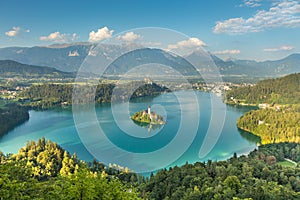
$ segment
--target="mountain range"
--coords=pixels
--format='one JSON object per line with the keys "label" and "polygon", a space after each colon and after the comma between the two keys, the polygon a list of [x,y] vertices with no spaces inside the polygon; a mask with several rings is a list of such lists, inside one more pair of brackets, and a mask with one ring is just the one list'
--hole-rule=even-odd
{"label": "mountain range", "polygon": [[[74,44],[60,44],[42,47],[43,46],[29,47],[14,47],[0,48],[0,60],[11,60],[29,65],[52,67],[62,72],[76,72],[79,68],[81,64],[88,55],[96,55],[102,59],[106,59],[107,62],[113,62],[106,72],[106,73],[115,74],[121,74],[130,69],[130,67],[139,65],[153,61],[159,62],[161,64],[172,67],[184,75],[196,75],[192,65],[186,60],[200,60],[203,55],[199,52],[194,52],[191,54],[184,57],[180,57],[159,49],[151,49],[147,48],[143,49],[139,49],[123,55],[123,53],[134,49],[132,45],[116,45],[102,44],[95,49],[96,44],[88,43],[76,43]],[[288,74],[300,72],[300,54],[293,54],[279,60],[259,62],[251,60],[223,60],[211,53],[211,57],[222,75],[227,76],[240,76],[263,77],[276,77]],[[203,65],[199,72],[207,70],[207,66]],[[111,57],[117,57],[120,56],[115,62]]]}
{"label": "mountain range", "polygon": [[39,77],[39,78],[44,77],[51,78],[49,77],[62,78],[70,78],[75,76],[75,74],[70,72],[63,72],[58,70],[54,68],[43,66],[38,66],[23,64],[15,61],[9,60],[0,60],[0,76],[5,78],[20,77],[28,78]]}

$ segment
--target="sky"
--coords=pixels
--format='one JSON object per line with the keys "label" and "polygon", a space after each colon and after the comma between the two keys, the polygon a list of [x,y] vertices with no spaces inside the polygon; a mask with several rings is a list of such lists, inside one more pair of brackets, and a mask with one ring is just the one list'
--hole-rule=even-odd
{"label": "sky", "polygon": [[192,39],[181,44],[198,45],[224,59],[248,59],[260,61],[280,59],[293,53],[300,53],[300,0],[294,0],[166,0],[88,0],[84,1],[68,0],[10,0],[8,1],[0,1],[0,48],[18,46],[30,47],[35,46],[44,46],[56,43],[91,42],[100,42],[122,32],[120,39],[127,41],[134,41],[141,36],[130,30],[137,28],[150,27],[158,27],[170,29],[180,32],[189,36]]}

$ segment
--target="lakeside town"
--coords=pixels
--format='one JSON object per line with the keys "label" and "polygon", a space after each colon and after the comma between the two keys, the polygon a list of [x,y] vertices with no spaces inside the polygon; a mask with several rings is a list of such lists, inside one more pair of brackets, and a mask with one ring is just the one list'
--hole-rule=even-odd
{"label": "lakeside town", "polygon": [[[176,90],[184,90],[191,87],[195,90],[197,90],[207,92],[212,92],[218,94],[216,95],[221,95],[226,91],[234,89],[239,87],[246,86],[252,86],[255,84],[249,83],[234,83],[230,82],[212,83],[208,84],[201,81],[198,82],[181,84],[179,84],[172,82],[171,83],[165,85],[173,85]],[[23,91],[29,88],[32,84],[29,83],[23,84],[20,82],[17,84],[10,84],[15,81],[12,79],[8,79],[5,84],[3,80],[1,85],[0,86],[0,99],[3,100],[9,100],[16,101],[21,100],[18,98],[18,94]],[[58,79],[54,80],[56,81],[50,80],[44,82],[44,83],[51,84],[65,84],[70,85],[81,84],[83,83],[65,82],[67,81],[62,82]],[[113,84],[119,82],[116,80],[111,80],[107,81],[106,79],[105,84],[109,84],[111,83]],[[43,83],[33,83],[33,85],[40,84],[38,85],[43,84]],[[145,83],[149,83],[148,79]],[[123,83],[127,83],[127,81],[122,81],[124,82]],[[34,79],[35,81],[36,82],[38,80]],[[123,84],[122,83],[117,83],[119,84]],[[152,83],[152,79],[150,82]]]}

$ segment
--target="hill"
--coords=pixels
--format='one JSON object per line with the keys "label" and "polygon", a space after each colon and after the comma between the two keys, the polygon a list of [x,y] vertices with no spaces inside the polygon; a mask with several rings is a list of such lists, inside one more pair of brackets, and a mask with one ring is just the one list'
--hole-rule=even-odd
{"label": "hill", "polygon": [[300,67],[299,69],[300,63],[300,54],[292,54],[282,59],[271,61],[267,61],[259,62],[248,60],[236,60],[235,63],[239,65],[246,66],[248,67],[243,69],[245,70],[251,70],[258,75],[261,73],[266,75],[270,75],[274,74],[276,77],[279,76],[300,72]]}
{"label": "hill", "polygon": [[163,74],[161,70],[156,71],[151,69],[156,66],[161,68],[161,65],[167,66],[171,67],[177,71],[181,74],[187,76],[195,76],[199,75],[197,71],[194,66],[189,63],[185,58],[175,55],[159,49],[141,48],[143,49],[138,49],[125,54],[117,58],[108,68],[105,73],[111,75],[120,75],[124,74],[128,71],[135,67],[151,63],[152,67],[148,68],[149,72],[144,71],[142,72],[146,74],[157,75],[168,74],[173,76],[174,72],[170,71],[169,72],[167,68]]}
{"label": "hill", "polygon": [[[29,104],[28,102],[23,104],[28,105],[35,109],[46,109],[62,105],[69,105],[72,103],[83,104],[87,103],[86,98],[76,99],[81,101],[79,102],[72,102],[73,89],[73,85],[67,84],[41,84],[37,85],[32,85],[28,88],[21,92],[18,96],[18,98],[30,100]],[[154,83],[150,84],[146,84],[138,82],[134,82],[127,84],[119,85],[120,94],[113,94],[113,90],[115,87],[113,83],[107,84],[102,83],[97,85],[95,94],[90,94],[89,87],[82,85],[78,86],[81,90],[82,94],[86,96],[95,95],[95,103],[99,104],[104,103],[110,103],[112,99],[115,101],[121,101],[127,98],[131,100],[141,97],[153,97],[163,92],[167,92],[169,91],[166,87],[158,85]],[[130,88],[137,88],[132,94]]]}
{"label": "hill", "polygon": [[78,160],[76,154],[71,155],[54,142],[48,141],[43,138],[37,142],[33,141],[27,143],[25,147],[21,148],[17,154],[10,154],[6,156],[0,151],[0,199],[98,199],[102,200],[109,199],[139,199],[136,189],[124,183],[123,180],[133,177],[137,180],[137,175],[127,172],[123,174],[111,168],[106,168],[103,164],[96,161],[87,164],[83,161]]}
{"label": "hill", "polygon": [[10,60],[0,60],[0,76],[4,78],[19,77],[27,77],[25,78],[34,77],[62,77],[60,78],[69,77],[74,77],[74,74],[60,71],[54,68],[41,66],[29,65]]}
{"label": "hill", "polygon": [[280,78],[261,81],[257,84],[253,86],[241,87],[227,92],[226,97],[226,102],[232,104],[242,104],[247,105],[249,104],[258,105],[261,109],[248,112],[238,119],[237,124],[238,128],[248,131],[260,137],[262,144],[289,142],[300,142],[300,98],[299,100],[300,92],[300,73],[296,74],[293,74]]}
{"label": "hill", "polygon": [[[59,70],[66,71],[66,72],[75,71],[79,67],[77,63],[82,63],[82,62],[90,48],[90,46],[81,45],[77,45],[75,50],[72,46],[56,47],[11,47],[0,49],[0,59],[5,60],[13,60],[30,65],[45,66],[52,66]],[[77,54],[72,54],[75,56],[69,56],[69,52],[77,52]]]}
{"label": "hill", "polygon": [[300,106],[292,105],[294,106],[288,106],[282,107],[279,111],[272,108],[266,109],[261,109],[248,112],[238,119],[237,124],[239,128],[250,132],[260,137],[262,144],[279,143],[286,142],[293,142],[300,143]]}
{"label": "hill", "polygon": [[6,104],[4,107],[0,108],[0,137],[5,134],[10,130],[11,130],[18,125],[22,124],[23,123],[29,119],[29,115],[28,110],[26,107],[21,107],[15,104]]}
{"label": "hill", "polygon": [[226,92],[226,101],[229,103],[238,103],[255,104],[257,105],[261,103],[276,104],[295,104],[299,103],[300,89],[300,73],[292,74],[284,77],[273,79],[264,80],[257,83],[256,85],[252,86],[239,87],[239,88]]}
{"label": "hill", "polygon": [[[95,44],[89,43],[77,43],[73,44],[64,44],[48,46],[22,47],[16,47],[0,48],[0,60],[13,60],[30,65],[45,66],[49,66],[54,67],[58,70],[66,72],[74,72],[78,70],[81,64],[89,53],[95,46]],[[109,57],[105,56],[108,54],[119,54],[125,51],[127,48],[126,46],[120,47],[116,47],[113,45],[99,45],[99,52],[92,52],[98,54],[96,55],[102,58],[111,61]]]}
{"label": "hill", "polygon": [[80,161],[75,154],[71,155],[57,144],[43,138],[36,141],[31,141],[17,153],[5,155],[0,151],[0,195],[2,199],[104,199],[153,199],[157,200],[164,199],[184,200],[199,199],[251,199],[255,200],[266,199],[275,200],[300,199],[300,170],[299,166],[284,167],[279,163],[286,158],[291,159],[299,163],[300,144],[279,144],[262,146],[252,152],[247,156],[238,157],[235,153],[232,158],[225,161],[217,161],[197,162],[193,164],[186,164],[182,166],[159,170],[155,175],[145,178],[131,172],[126,168],[122,170],[111,168],[95,160],[91,163]]}

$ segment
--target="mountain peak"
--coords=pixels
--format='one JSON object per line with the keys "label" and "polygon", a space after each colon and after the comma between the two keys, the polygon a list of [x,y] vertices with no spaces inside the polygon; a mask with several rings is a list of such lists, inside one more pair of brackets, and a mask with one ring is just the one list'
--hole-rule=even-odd
{"label": "mountain peak", "polygon": [[300,59],[300,54],[298,53],[295,53],[291,54],[288,56],[283,59]]}
{"label": "mountain peak", "polygon": [[236,62],[238,59],[235,58],[230,56],[230,57],[227,58],[223,61],[230,62]]}
{"label": "mountain peak", "polygon": [[[274,77],[291,73],[299,72],[300,60],[300,54],[296,53],[279,60],[259,62],[248,60],[237,60],[231,58],[225,61],[210,52],[196,51],[193,52],[187,56],[181,57],[160,49],[150,48],[143,48],[139,49],[136,45],[120,44],[108,44],[102,43],[98,45],[94,43],[80,42],[82,43],[60,44],[56,44],[45,47],[26,47],[0,48],[0,60],[12,60],[29,65],[46,66],[54,67],[60,71],[71,72],[77,71],[81,64],[88,55],[99,55],[103,59],[110,63],[112,59],[122,56],[121,60],[113,63],[118,65],[116,65],[114,70],[120,72],[124,72],[131,67],[138,64],[142,64],[141,61],[150,63],[156,60],[167,66],[172,66],[184,74],[190,75],[192,71],[191,63],[195,63],[200,66],[202,71],[205,72],[210,69],[207,68],[213,61],[223,75],[230,75],[261,76],[274,76]],[[130,53],[127,56],[123,56],[126,52]],[[132,52],[133,49],[137,50]],[[123,61],[127,58],[126,62]]]}

